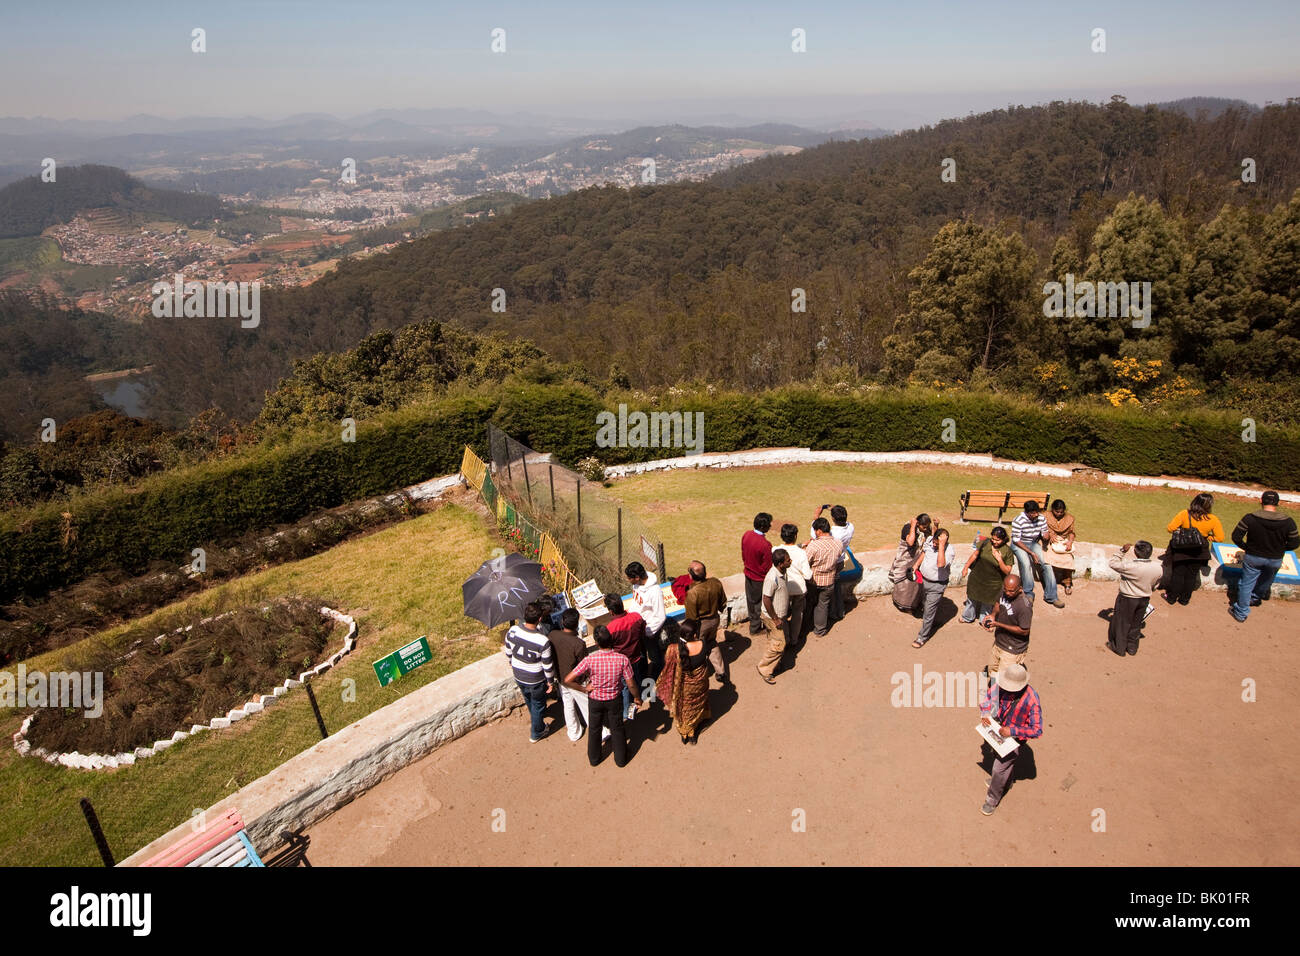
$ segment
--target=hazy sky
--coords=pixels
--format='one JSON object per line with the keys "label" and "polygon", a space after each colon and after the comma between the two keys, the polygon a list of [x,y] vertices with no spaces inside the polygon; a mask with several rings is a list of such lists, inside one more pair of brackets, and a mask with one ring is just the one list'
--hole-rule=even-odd
{"label": "hazy sky", "polygon": [[[348,116],[377,108],[460,107],[653,121],[735,112],[765,118],[812,122],[835,115],[903,113],[933,119],[997,106],[1071,96],[1098,99],[1120,91],[1134,101],[1192,95],[1240,96],[1260,103],[1300,95],[1300,3],[1295,0],[1028,2],[901,0],[894,2],[655,2],[441,3],[428,0],[225,0],[221,2],[74,0],[53,4],[4,1],[0,15],[0,115],[114,120],[134,114],[279,117],[305,111]],[[791,29],[807,30],[807,53],[791,52]],[[491,30],[505,28],[507,53],[491,53]],[[207,53],[192,53],[192,28],[207,30]],[[1106,29],[1107,53],[1090,51],[1094,27]]]}

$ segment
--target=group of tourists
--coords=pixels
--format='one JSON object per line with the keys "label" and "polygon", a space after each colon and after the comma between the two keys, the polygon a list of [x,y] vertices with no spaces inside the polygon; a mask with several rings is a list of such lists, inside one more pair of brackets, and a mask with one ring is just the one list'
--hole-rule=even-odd
{"label": "group of tourists", "polygon": [[[756,667],[761,678],[768,684],[775,684],[775,674],[787,650],[801,646],[810,632],[823,637],[832,625],[845,616],[842,591],[837,585],[848,555],[855,530],[843,505],[822,505],[812,520],[812,536],[801,545],[797,544],[799,529],[795,524],[783,524],[780,530],[781,545],[774,547],[767,537],[772,525],[772,516],[764,511],[755,516],[752,529],[742,536],[741,555],[744,572],[749,631],[751,637],[766,637],[767,645]],[[697,619],[688,605],[685,619]],[[721,672],[720,679],[727,681],[726,672]]]}
{"label": "group of tourists", "polygon": [[[1042,580],[1045,600],[1056,608],[1065,607],[1059,592],[1071,593],[1074,568],[1075,521],[1064,500],[1057,499],[1045,515],[1036,500],[1028,500],[1012,522],[1010,532],[1002,525],[995,526],[987,536],[977,532],[970,556],[956,574],[956,581],[966,578],[966,601],[960,617],[961,623],[985,625],[1010,594],[1023,595],[1026,603],[1033,606],[1036,572]],[[894,585],[894,602],[901,610],[913,611],[920,604],[921,625],[912,647],[923,648],[937,631],[939,606],[944,592],[953,579],[955,552],[948,529],[924,512],[902,527],[889,581]]]}
{"label": "group of tourists", "polygon": [[[966,576],[966,600],[960,619],[964,624],[980,624],[993,638],[980,701],[981,723],[996,729],[1001,738],[1015,737],[1018,745],[1005,754],[992,753],[992,771],[981,813],[994,813],[1012,779],[1021,744],[1042,734],[1041,700],[1030,684],[1026,662],[1033,616],[1033,568],[1039,566],[1047,601],[1057,607],[1064,607],[1056,592],[1055,568],[1064,572],[1062,588],[1068,588],[1073,569],[1074,522],[1063,501],[1053,508],[1051,522],[1041,516],[1037,501],[1028,501],[1012,523],[1011,532],[999,524],[987,536],[977,533],[971,555],[957,574],[957,581]],[[928,514],[922,512],[902,527],[890,578],[894,586],[894,602],[901,610],[912,611],[921,603],[921,628],[912,646],[920,650],[935,635],[940,599],[951,581],[956,558],[949,531]],[[1048,555],[1056,556],[1056,564],[1050,563]]]}
{"label": "group of tourists", "polygon": [[[1111,617],[1108,646],[1116,655],[1135,655],[1152,596],[1162,588],[1166,604],[1187,606],[1202,577],[1208,575],[1212,544],[1226,541],[1223,525],[1213,512],[1214,500],[1211,493],[1199,493],[1169,521],[1166,529],[1171,535],[1168,547],[1158,562],[1153,557],[1154,547],[1147,540],[1125,545],[1108,563],[1120,576],[1121,585]],[[1239,579],[1228,608],[1233,619],[1244,623],[1253,608],[1267,599],[1286,552],[1300,547],[1300,536],[1294,519],[1279,512],[1280,494],[1269,489],[1261,495],[1259,510],[1243,516],[1233,530],[1230,541],[1241,550]]]}
{"label": "group of tourists", "polygon": [[[655,574],[633,561],[624,570],[632,591],[632,609],[615,593],[604,597],[609,622],[594,627],[594,651],[578,635],[580,616],[573,608],[557,614],[549,597],[526,606],[523,623],[510,627],[503,646],[530,712],[530,739],[535,742],[548,734],[543,716],[549,695],[558,692],[570,741],[587,735],[588,758],[593,767],[603,759],[604,740],[611,740],[616,766],[628,763],[626,723],[656,698],[664,705],[684,745],[697,743],[700,728],[710,720],[710,677],[724,687],[732,684],[723,648],[729,636],[721,620],[728,601],[724,586],[698,560],[671,587],[685,614],[670,634],[662,591]],[[993,637],[980,702],[981,721],[1021,744],[1042,734],[1041,700],[1030,683],[1026,664],[1034,612],[1035,577],[1042,581],[1045,602],[1062,609],[1061,593],[1071,594],[1075,567],[1076,523],[1064,500],[1056,499],[1045,514],[1037,501],[1027,501],[1008,529],[1000,524],[975,537],[973,551],[955,576],[967,582],[960,622],[982,626]],[[740,540],[749,634],[766,640],[755,668],[766,683],[773,684],[787,652],[803,647],[809,633],[822,636],[845,614],[838,582],[851,555],[854,528],[843,505],[823,505],[813,519],[811,536],[800,545],[797,525],[782,524],[777,547],[769,539],[773,516],[761,511]],[[1168,604],[1187,604],[1209,562],[1211,543],[1224,540],[1223,526],[1213,512],[1213,496],[1203,492],[1169,522],[1170,544],[1158,560],[1148,540],[1123,545],[1107,562],[1121,580],[1109,624],[1107,646],[1119,656],[1136,655],[1152,595],[1163,588]],[[924,512],[902,526],[890,577],[897,606],[920,615],[921,626],[912,647],[923,648],[937,630],[939,603],[957,561],[948,529]],[[1259,510],[1240,519],[1231,538],[1243,551],[1242,576],[1229,612],[1240,622],[1268,595],[1285,553],[1300,546],[1295,520],[1278,512],[1279,493],[1266,491]],[[1013,777],[1020,746],[1001,756],[995,752],[983,814],[994,813]]]}
{"label": "group of tourists", "polygon": [[[977,534],[971,555],[956,578],[966,577],[966,598],[960,621],[980,624],[994,633],[981,712],[986,723],[996,711],[1003,736],[1014,736],[1020,744],[1041,734],[1041,703],[1029,683],[1026,664],[1033,613],[1034,570],[1038,570],[1047,602],[1063,608],[1056,586],[1071,593],[1076,535],[1073,518],[1064,500],[1053,501],[1048,518],[1041,515],[1038,502],[1028,500],[1008,531],[999,524],[986,536]],[[1149,541],[1124,544],[1107,562],[1121,582],[1109,620],[1107,647],[1118,656],[1136,656],[1152,596],[1163,588],[1167,604],[1187,605],[1203,574],[1208,572],[1212,543],[1224,541],[1223,525],[1213,513],[1213,495],[1201,492],[1167,524],[1171,542],[1158,560]],[[927,514],[920,514],[902,528],[891,576],[899,609],[914,611],[917,602],[922,602],[921,629],[912,647],[922,648],[934,634],[938,600],[949,582],[954,555],[946,530]],[[1260,509],[1243,517],[1234,528],[1231,541],[1242,549],[1241,576],[1229,609],[1234,619],[1243,623],[1253,607],[1266,600],[1286,552],[1300,547],[1296,521],[1278,511],[1280,495],[1268,490],[1261,497]],[[994,769],[982,813],[993,814],[1012,778],[1018,747],[1006,756],[994,755]]]}

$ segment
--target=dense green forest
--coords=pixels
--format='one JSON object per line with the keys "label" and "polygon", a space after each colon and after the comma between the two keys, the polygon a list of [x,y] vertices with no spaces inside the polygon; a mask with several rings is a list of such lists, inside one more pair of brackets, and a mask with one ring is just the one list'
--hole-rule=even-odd
{"label": "dense green forest", "polygon": [[[373,331],[433,320],[529,338],[560,363],[581,362],[593,376],[649,389],[692,380],[745,389],[811,380],[978,385],[1054,398],[1109,395],[1121,402],[1195,396],[1208,403],[1238,401],[1243,391],[1295,372],[1300,225],[1300,101],[1253,111],[1227,109],[1210,119],[1152,107],[1134,108],[1117,96],[1108,104],[1062,103],[990,112],[882,139],[827,144],[792,156],[763,159],[702,182],[633,188],[600,187],[520,206],[509,214],[402,245],[386,255],[345,264],[309,287],[263,295],[261,324],[254,333],[223,323],[150,322],[155,361],[153,407],[178,422],[212,404],[250,420],[295,359],[348,348]],[[1067,273],[1092,280],[1153,282],[1151,326],[1042,317],[1043,284]],[[944,159],[955,159],[956,181],[941,181]],[[807,311],[791,311],[794,289],[804,289]],[[1244,159],[1254,160],[1255,182],[1243,182]],[[496,288],[504,290],[505,311],[491,310]]]}
{"label": "dense green forest", "polygon": [[67,222],[79,211],[90,208],[109,207],[128,212],[140,212],[193,225],[220,217],[225,206],[218,198],[207,195],[152,188],[116,167],[87,164],[56,169],[55,182],[43,182],[40,176],[27,177],[0,189],[0,238],[37,235],[50,226]]}
{"label": "dense green forest", "polygon": [[[15,414],[4,421],[31,423],[30,434],[10,435],[10,446],[0,440],[0,508],[16,508],[69,496],[86,489],[113,483],[130,483],[154,473],[223,456],[264,440],[271,445],[293,437],[297,430],[325,421],[337,426],[346,416],[361,420],[445,395],[448,391],[498,385],[514,375],[534,384],[583,381],[582,367],[559,367],[532,343],[430,323],[372,333],[352,349],[336,354],[322,354],[296,363],[293,371],[268,398],[259,418],[251,425],[233,420],[218,409],[209,408],[176,430],[104,409],[79,372],[105,354],[117,354],[116,363],[135,358],[122,350],[128,343],[96,337],[105,321],[103,316],[76,316],[50,311],[50,328],[62,328],[73,348],[47,360],[81,364],[51,365],[58,373],[32,382],[33,392],[5,388],[0,401],[13,405]],[[56,441],[34,441],[45,415],[56,418]],[[13,326],[0,323],[0,344],[23,344]],[[40,408],[29,407],[36,394],[42,395]],[[100,409],[83,415],[86,405]],[[0,318],[6,297],[0,293]],[[0,386],[10,381],[0,373]]]}
{"label": "dense green forest", "polygon": [[15,290],[0,290],[0,441],[35,441],[43,418],[54,418],[57,423],[106,406],[85,378],[87,374],[143,365],[147,353],[139,324],[128,324],[109,316],[67,307],[54,298],[37,293],[26,294]]}

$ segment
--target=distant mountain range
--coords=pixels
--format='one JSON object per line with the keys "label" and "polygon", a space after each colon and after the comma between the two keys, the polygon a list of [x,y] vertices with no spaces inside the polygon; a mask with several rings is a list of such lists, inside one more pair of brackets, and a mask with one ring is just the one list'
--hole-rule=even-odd
{"label": "distant mountain range", "polygon": [[1236,109],[1248,114],[1259,112],[1261,107],[1244,100],[1214,97],[1192,97],[1153,104],[1159,108],[1181,113],[1195,119],[1199,114],[1204,113],[1206,119],[1214,119],[1229,109]]}
{"label": "distant mountain range", "polygon": [[[53,156],[63,163],[101,163],[135,170],[160,165],[217,169],[223,157],[250,153],[282,158],[290,148],[300,158],[338,164],[340,144],[358,161],[379,156],[494,147],[520,148],[562,144],[579,136],[619,134],[619,126],[574,118],[555,118],[522,113],[506,115],[477,110],[433,109],[425,110],[378,110],[345,119],[323,114],[301,114],[274,121],[255,117],[190,117],[171,120],[144,114],[117,121],[0,117],[0,185],[29,174],[44,157]],[[771,124],[799,141],[780,140],[780,145],[814,145],[832,138],[824,131]],[[885,135],[890,131],[867,126],[834,132],[835,139]],[[746,130],[733,130],[728,135],[745,138]]]}
{"label": "distant mountain range", "polygon": [[[378,110],[345,119],[322,113],[299,114],[275,120],[256,117],[188,117],[173,119],[141,114],[120,120],[59,120],[43,117],[0,117],[0,136],[66,136],[84,140],[137,136],[157,136],[170,137],[219,133],[255,136],[265,141],[295,141],[304,139],[389,140],[439,142],[459,141],[480,143],[488,139],[501,143],[551,141],[617,129],[619,124],[577,118],[545,116],[525,113],[499,114],[481,110],[451,109]],[[878,134],[889,131],[867,126]]]}

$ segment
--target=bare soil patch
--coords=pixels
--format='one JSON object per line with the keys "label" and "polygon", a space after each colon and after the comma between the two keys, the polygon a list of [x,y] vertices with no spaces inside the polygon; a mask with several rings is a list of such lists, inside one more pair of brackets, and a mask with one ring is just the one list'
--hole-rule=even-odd
{"label": "bare soil patch", "polygon": [[173,625],[159,634],[157,627],[132,633],[119,647],[98,646],[65,669],[103,674],[103,715],[92,719],[77,708],[39,710],[26,735],[34,746],[57,752],[106,753],[129,752],[199,723],[206,723],[325,660],[341,640],[346,629],[321,613],[322,599],[311,597],[292,597],[261,606],[235,608],[204,621],[194,614],[167,622]]}

